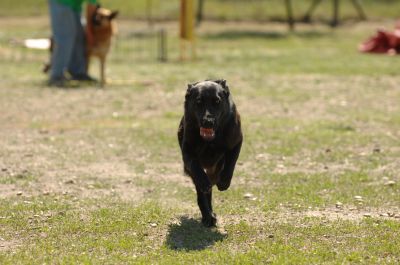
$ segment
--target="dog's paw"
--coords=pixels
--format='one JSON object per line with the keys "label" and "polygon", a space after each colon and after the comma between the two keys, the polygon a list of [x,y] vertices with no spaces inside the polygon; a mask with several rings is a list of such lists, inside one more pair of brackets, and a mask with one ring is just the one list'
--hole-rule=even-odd
{"label": "dog's paw", "polygon": [[227,190],[230,186],[230,182],[225,182],[221,181],[216,184],[219,191],[223,191]]}
{"label": "dog's paw", "polygon": [[206,227],[216,227],[217,219],[215,214],[213,212],[212,215],[205,217],[202,218],[202,224]]}

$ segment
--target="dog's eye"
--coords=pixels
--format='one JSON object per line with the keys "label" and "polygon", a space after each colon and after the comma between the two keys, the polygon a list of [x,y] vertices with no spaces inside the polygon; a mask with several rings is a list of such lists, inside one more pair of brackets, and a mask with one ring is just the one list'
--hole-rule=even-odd
{"label": "dog's eye", "polygon": [[219,105],[221,101],[220,99],[216,99],[214,102],[215,105]]}

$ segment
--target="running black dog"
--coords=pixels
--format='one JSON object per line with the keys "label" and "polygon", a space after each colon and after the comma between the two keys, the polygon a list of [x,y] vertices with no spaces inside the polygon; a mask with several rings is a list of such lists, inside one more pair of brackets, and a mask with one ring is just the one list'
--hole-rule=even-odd
{"label": "running black dog", "polygon": [[182,153],[185,173],[191,177],[196,188],[198,205],[202,215],[202,223],[208,227],[215,226],[217,221],[216,216],[213,212],[212,207],[212,186],[216,184],[219,190],[223,191],[228,189],[230,185],[236,163],[240,152],[243,139],[241,128],[240,116],[233,101],[228,87],[225,80],[217,80],[215,81],[204,81],[188,85],[184,106],[184,114],[179,125],[178,136],[179,143]]}

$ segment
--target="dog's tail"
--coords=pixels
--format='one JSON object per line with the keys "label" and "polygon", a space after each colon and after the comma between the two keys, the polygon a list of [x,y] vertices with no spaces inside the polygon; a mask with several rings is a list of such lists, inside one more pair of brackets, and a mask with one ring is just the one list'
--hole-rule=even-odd
{"label": "dog's tail", "polygon": [[44,63],[42,70],[42,72],[46,74],[47,73],[48,73],[51,67],[51,64],[49,63]]}
{"label": "dog's tail", "polygon": [[46,74],[47,73],[48,73],[51,68],[51,63],[50,63],[53,50],[54,46],[54,42],[53,37],[50,37],[50,45],[49,49],[50,55],[49,62],[45,63],[44,64],[43,69],[42,67],[42,72]]}

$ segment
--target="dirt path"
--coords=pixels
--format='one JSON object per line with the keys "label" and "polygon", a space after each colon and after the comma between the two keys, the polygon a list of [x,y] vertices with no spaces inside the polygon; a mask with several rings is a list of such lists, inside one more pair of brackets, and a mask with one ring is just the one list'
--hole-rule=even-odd
{"label": "dirt path", "polygon": [[[129,142],[131,132],[137,125],[134,116],[141,114],[142,118],[160,117],[164,106],[162,101],[155,109],[151,103],[157,95],[150,93],[144,93],[147,100],[138,100],[143,94],[134,94],[131,89],[99,90],[95,88],[86,88],[71,90],[57,90],[46,88],[35,88],[33,89],[0,89],[1,114],[0,119],[0,170],[1,179],[0,186],[0,199],[22,193],[24,197],[52,193],[69,193],[84,197],[95,197],[114,194],[126,200],[139,200],[147,190],[135,184],[136,180],[145,177],[143,172],[136,169],[137,164],[146,164],[150,154],[137,139]],[[159,174],[162,166],[147,164],[145,171],[155,181],[158,175],[164,179],[186,183],[183,176],[178,174],[181,170],[179,162],[168,164],[168,174]]]}

